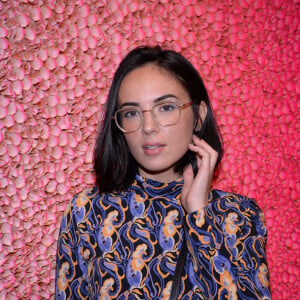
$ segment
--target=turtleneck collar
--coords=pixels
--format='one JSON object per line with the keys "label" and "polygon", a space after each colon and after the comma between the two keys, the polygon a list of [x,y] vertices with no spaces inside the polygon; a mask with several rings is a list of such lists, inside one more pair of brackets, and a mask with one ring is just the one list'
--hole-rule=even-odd
{"label": "turtleneck collar", "polygon": [[137,174],[133,186],[136,186],[140,188],[150,197],[166,197],[172,199],[176,198],[181,192],[183,184],[183,178],[166,183],[143,177],[143,176]]}

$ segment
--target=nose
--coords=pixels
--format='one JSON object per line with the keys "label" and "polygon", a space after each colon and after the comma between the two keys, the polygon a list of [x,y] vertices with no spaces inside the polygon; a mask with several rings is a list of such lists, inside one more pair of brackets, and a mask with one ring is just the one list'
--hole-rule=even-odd
{"label": "nose", "polygon": [[158,125],[153,116],[151,110],[145,110],[144,112],[143,110],[142,128],[144,133],[146,134],[150,134],[153,132],[157,132],[158,130]]}

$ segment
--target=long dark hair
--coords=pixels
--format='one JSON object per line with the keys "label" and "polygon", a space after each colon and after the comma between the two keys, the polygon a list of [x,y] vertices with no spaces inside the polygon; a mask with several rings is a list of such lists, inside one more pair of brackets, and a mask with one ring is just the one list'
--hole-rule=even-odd
{"label": "long dark hair", "polygon": [[[94,156],[94,169],[96,176],[96,183],[100,192],[111,192],[119,190],[123,190],[131,185],[138,170],[138,166],[129,149],[123,134],[117,127],[112,119],[114,113],[118,106],[118,97],[120,86],[125,76],[130,72],[146,64],[153,64],[166,70],[181,82],[183,86],[189,94],[195,116],[195,120],[199,120],[198,111],[198,107],[201,101],[204,101],[207,107],[207,113],[205,119],[201,121],[201,130],[193,133],[204,140],[218,152],[218,165],[223,155],[222,141],[219,130],[213,115],[207,91],[199,74],[190,62],[177,52],[170,50],[164,50],[158,46],[153,47],[147,46],[135,48],[123,59],[115,73],[110,89],[107,102],[104,123],[100,125],[95,147]],[[174,171],[180,175],[188,164],[191,162],[196,173],[196,162],[194,154],[190,150],[174,165]]]}

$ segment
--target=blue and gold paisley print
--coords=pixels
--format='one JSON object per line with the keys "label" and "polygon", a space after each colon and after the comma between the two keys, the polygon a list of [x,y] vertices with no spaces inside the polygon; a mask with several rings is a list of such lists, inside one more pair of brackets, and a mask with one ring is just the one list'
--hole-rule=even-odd
{"label": "blue and gold paisley print", "polygon": [[58,243],[55,299],[169,299],[173,277],[182,242],[182,235],[186,235],[189,250],[181,282],[180,299],[271,299],[265,249],[266,243],[266,230],[262,213],[253,199],[217,190],[210,191],[208,206],[191,214],[185,214],[180,202],[180,198],[183,181],[176,181],[165,184],[138,176],[128,191],[115,194],[99,194],[97,188],[87,190],[75,196],[67,208],[63,216]]}

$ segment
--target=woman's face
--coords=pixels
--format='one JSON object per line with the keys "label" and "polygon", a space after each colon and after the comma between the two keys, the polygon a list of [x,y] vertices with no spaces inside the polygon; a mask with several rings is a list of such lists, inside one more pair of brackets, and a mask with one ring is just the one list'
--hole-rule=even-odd
{"label": "woman's face", "polygon": [[[194,122],[195,118],[191,106],[181,110],[181,115],[179,121],[174,125],[164,127],[156,123],[149,111],[143,113],[143,120],[141,126],[137,131],[123,134],[133,156],[137,162],[140,175],[149,178],[160,181],[167,182],[173,181],[180,176],[173,171],[175,163],[188,151],[188,146],[192,139]],[[120,87],[118,103],[119,107],[126,108],[137,107],[142,110],[148,110],[152,108],[154,104],[169,100],[176,100],[181,104],[190,103],[189,95],[180,82],[172,75],[165,70],[152,64],[148,64],[134,70],[125,76]],[[158,100],[164,97],[167,98],[163,100]]]}

